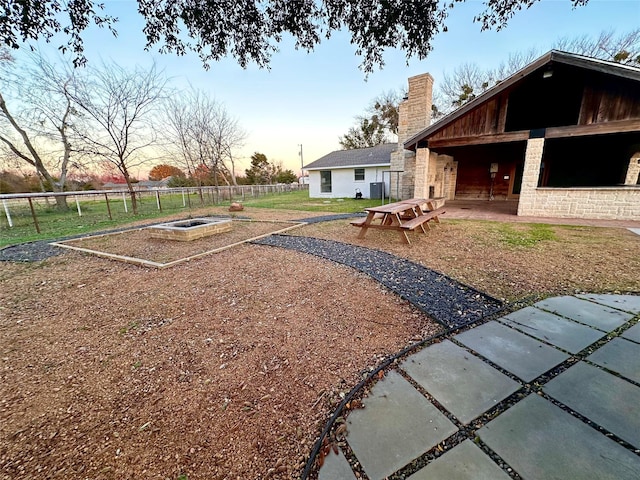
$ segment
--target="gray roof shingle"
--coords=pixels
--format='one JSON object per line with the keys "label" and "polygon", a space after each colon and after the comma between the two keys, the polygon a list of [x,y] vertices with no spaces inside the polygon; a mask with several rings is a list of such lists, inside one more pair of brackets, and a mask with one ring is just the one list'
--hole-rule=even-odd
{"label": "gray roof shingle", "polygon": [[358,166],[390,165],[390,154],[397,149],[397,143],[388,143],[372,147],[359,149],[343,150],[334,151],[302,167],[309,170],[325,168],[346,168]]}

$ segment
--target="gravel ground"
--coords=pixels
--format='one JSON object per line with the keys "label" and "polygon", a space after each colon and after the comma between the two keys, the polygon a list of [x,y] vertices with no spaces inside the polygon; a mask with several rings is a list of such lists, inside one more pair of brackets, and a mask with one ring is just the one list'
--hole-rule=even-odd
{"label": "gravel ground", "polygon": [[0,478],[89,478],[97,480],[132,478],[232,480],[236,479],[297,480],[322,425],[346,392],[383,359],[418,340],[440,332],[442,327],[366,275],[328,260],[283,249],[247,244],[168,269],[149,269],[74,252],[31,263],[5,262],[0,270]]}
{"label": "gravel ground", "polygon": [[[271,242],[292,242],[308,248],[312,255],[256,244],[247,244],[166,270],[148,269],[71,252],[41,261],[33,261],[62,251],[40,242],[0,249],[0,260],[12,260],[0,266],[0,348],[3,368],[0,372],[0,473],[1,478],[115,478],[298,479],[324,423],[349,391],[393,354],[445,330],[423,313],[437,301],[450,301],[449,309],[464,300],[462,311],[478,310],[467,316],[435,317],[450,324],[463,323],[500,303],[450,279],[454,278],[512,304],[531,294],[540,296],[570,294],[579,291],[638,291],[638,237],[623,229],[549,226],[547,238],[521,244],[540,229],[533,226],[447,220],[426,235],[415,235],[410,246],[384,231],[372,231],[362,240],[347,220],[358,215],[319,215],[294,233],[304,238],[270,238]],[[247,215],[256,220],[289,220],[312,214],[286,210],[250,209]],[[406,286],[423,305],[422,312],[393,293]],[[221,208],[202,211],[202,216],[225,212]],[[393,261],[394,273],[390,274],[381,264]],[[415,290],[415,285],[429,285],[428,294]]]}
{"label": "gravel ground", "polygon": [[0,250],[0,261],[17,262],[37,262],[64,253],[64,249],[49,245],[48,241],[36,241],[7,247]]}
{"label": "gravel ground", "polygon": [[301,219],[293,220],[299,222],[304,222],[310,224],[336,220],[347,219],[351,219],[357,217],[363,217],[367,215],[363,212],[356,213],[352,213],[338,214],[319,216],[313,217],[308,217]]}
{"label": "gravel ground", "polygon": [[451,328],[458,327],[478,320],[502,308],[502,302],[437,272],[405,259],[380,251],[339,242],[308,237],[281,235],[271,235],[254,243],[291,249],[323,258],[354,268],[370,276],[397,294],[446,327]]}

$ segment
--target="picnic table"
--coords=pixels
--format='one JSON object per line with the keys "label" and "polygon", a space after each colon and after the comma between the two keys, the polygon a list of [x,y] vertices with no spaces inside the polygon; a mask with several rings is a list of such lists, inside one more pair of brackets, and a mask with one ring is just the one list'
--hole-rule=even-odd
{"label": "picnic table", "polygon": [[394,230],[399,232],[404,243],[411,244],[407,232],[415,230],[419,228],[424,234],[430,227],[428,222],[440,223],[438,216],[445,213],[444,208],[436,208],[442,201],[442,199],[429,199],[413,198],[379,206],[366,208],[367,217],[361,220],[351,222],[351,225],[362,228],[357,237],[363,239],[369,228]]}

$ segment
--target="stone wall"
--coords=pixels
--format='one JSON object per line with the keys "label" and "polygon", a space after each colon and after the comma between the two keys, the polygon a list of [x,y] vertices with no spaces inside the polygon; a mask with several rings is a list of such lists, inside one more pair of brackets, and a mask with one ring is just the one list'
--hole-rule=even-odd
{"label": "stone wall", "polygon": [[625,181],[625,185],[635,185],[640,184],[640,152],[636,152],[630,159],[628,167]]}
{"label": "stone wall", "polygon": [[555,217],[562,218],[621,219],[636,220],[640,218],[640,186],[616,187],[566,188],[558,188],[538,187],[544,144],[544,139],[528,139],[525,155],[524,170],[518,208],[518,215],[523,216]]}
{"label": "stone wall", "polygon": [[[537,188],[532,198],[532,203],[527,206],[525,215],[550,217],[569,218],[635,220],[640,219],[640,186],[636,187],[605,187],[583,188]],[[523,215],[519,210],[522,203],[522,197],[520,200],[518,214]]]}

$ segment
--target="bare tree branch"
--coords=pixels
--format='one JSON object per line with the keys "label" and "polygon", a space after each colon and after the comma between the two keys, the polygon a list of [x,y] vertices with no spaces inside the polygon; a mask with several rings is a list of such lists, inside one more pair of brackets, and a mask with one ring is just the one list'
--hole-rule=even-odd
{"label": "bare tree branch", "polygon": [[219,178],[228,184],[236,184],[234,151],[242,147],[246,138],[246,133],[240,126],[238,120],[232,117],[223,105],[199,91],[193,89],[168,100],[165,107],[166,137],[166,143],[174,146],[186,169],[191,175],[199,165],[206,165],[211,172],[213,183],[217,186]]}
{"label": "bare tree branch", "polygon": [[129,71],[115,64],[103,64],[100,68],[88,69],[91,79],[79,84],[72,96],[79,109],[85,113],[89,121],[89,130],[82,131],[82,136],[87,145],[88,150],[114,165],[125,179],[131,198],[134,214],[137,214],[137,203],[131,176],[131,168],[142,164],[147,160],[138,155],[139,151],[157,143],[155,130],[149,121],[165,94],[167,81],[163,74],[157,70],[154,64],[148,71],[139,68]]}
{"label": "bare tree branch", "polygon": [[[69,91],[69,87],[76,81],[73,72],[56,65],[36,51],[23,59],[19,66],[14,65],[15,59],[2,65],[2,89],[12,96],[15,111],[10,111],[5,97],[0,94],[0,121],[0,134],[2,142],[17,156],[35,168],[37,172],[50,186],[53,191],[64,191],[73,151],[72,124],[76,117]],[[58,208],[67,209],[65,197],[56,197]],[[51,168],[56,168],[56,174],[52,173]],[[18,141],[12,134],[18,134]]]}

